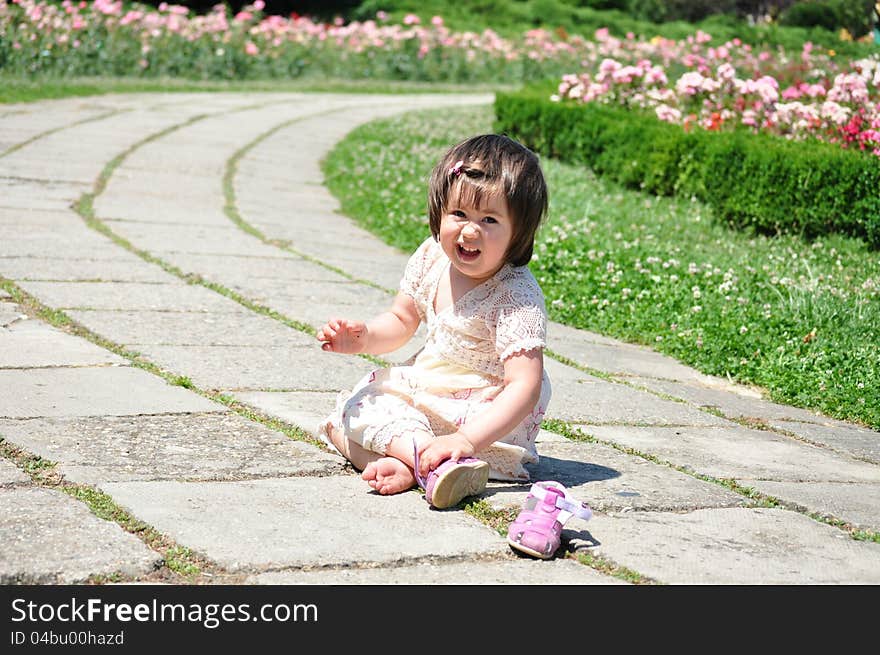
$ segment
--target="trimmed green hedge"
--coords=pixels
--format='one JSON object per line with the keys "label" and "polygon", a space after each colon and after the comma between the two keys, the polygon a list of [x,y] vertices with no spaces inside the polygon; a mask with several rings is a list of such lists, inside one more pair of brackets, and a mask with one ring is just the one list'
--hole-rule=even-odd
{"label": "trimmed green hedge", "polygon": [[794,142],[782,138],[745,132],[721,133],[696,130],[685,132],[681,127],[665,123],[648,114],[619,107],[550,101],[548,88],[533,88],[514,93],[497,93],[495,103],[495,129],[517,139],[540,154],[591,167],[597,174],[607,176],[626,186],[656,194],[693,196],[713,207],[716,216],[731,225],[767,233],[790,232],[812,238],[834,232],[862,238],[873,248],[880,248],[880,158],[819,141]]}

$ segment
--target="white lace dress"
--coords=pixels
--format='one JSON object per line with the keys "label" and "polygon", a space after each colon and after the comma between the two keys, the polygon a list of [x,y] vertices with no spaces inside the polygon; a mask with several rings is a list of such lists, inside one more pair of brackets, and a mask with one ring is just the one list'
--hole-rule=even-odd
{"label": "white lace dress", "polygon": [[[382,454],[392,437],[419,432],[441,435],[449,434],[485,409],[502,388],[504,361],[512,355],[546,345],[546,313],[543,295],[536,280],[527,268],[505,265],[491,278],[466,293],[453,304],[438,313],[433,310],[438,282],[451,264],[439,244],[429,237],[409,259],[399,290],[413,297],[421,319],[428,326],[425,346],[404,365],[374,370],[363,378],[351,392],[339,393],[334,412],[319,425],[319,431],[329,443],[328,433],[332,428],[341,429],[347,437],[369,450]],[[476,455],[490,464],[490,477],[499,480],[529,480],[529,475],[523,464],[538,462],[535,440],[551,394],[550,383],[545,371],[539,402],[515,430]]]}

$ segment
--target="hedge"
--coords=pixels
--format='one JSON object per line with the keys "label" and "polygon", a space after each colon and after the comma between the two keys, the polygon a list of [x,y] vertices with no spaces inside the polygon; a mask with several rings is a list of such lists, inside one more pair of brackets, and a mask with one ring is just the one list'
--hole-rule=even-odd
{"label": "hedge", "polygon": [[710,132],[698,129],[687,132],[681,127],[660,121],[649,113],[592,103],[550,102],[550,89],[532,88],[517,92],[495,94],[495,130],[517,139],[540,154],[583,165],[624,185],[659,195],[692,196],[712,206],[715,216],[733,226],[770,234],[784,232],[800,234],[808,239],[834,232],[864,239],[873,249],[880,248],[880,157],[815,140],[794,142],[783,138],[746,132]]}

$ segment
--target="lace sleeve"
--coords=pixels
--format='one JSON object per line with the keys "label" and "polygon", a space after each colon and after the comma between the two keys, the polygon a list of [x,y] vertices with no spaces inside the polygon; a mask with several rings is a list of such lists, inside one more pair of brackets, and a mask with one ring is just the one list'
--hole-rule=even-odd
{"label": "lace sleeve", "polygon": [[426,272],[430,268],[431,260],[433,238],[429,236],[417,249],[409,259],[399,286],[399,290],[411,296],[415,297]]}
{"label": "lace sleeve", "polygon": [[510,291],[509,300],[498,308],[495,331],[495,345],[498,356],[503,361],[516,354],[537,348],[544,348],[546,344],[546,328],[547,318],[543,296],[535,282],[534,286],[522,283]]}
{"label": "lace sleeve", "polygon": [[436,260],[439,247],[432,237],[428,237],[417,249],[409,259],[399,286],[399,290],[413,298],[415,302],[421,318],[424,320],[426,291],[423,284],[426,274]]}

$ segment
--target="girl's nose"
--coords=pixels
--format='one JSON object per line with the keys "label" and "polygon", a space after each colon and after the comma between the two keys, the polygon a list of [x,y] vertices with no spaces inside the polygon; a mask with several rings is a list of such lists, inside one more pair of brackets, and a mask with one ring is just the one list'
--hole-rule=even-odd
{"label": "girl's nose", "polygon": [[476,226],[469,222],[464,225],[461,230],[462,236],[471,238],[475,238],[478,234],[478,230]]}

